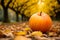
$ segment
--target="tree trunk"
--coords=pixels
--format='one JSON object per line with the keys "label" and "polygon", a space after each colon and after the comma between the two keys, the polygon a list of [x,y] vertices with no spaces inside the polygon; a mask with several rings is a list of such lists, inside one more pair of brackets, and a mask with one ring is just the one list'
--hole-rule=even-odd
{"label": "tree trunk", "polygon": [[56,19],[60,19],[60,12],[59,10],[56,14]]}
{"label": "tree trunk", "polygon": [[22,21],[26,21],[30,18],[28,17],[23,14],[22,15]]}
{"label": "tree trunk", "polygon": [[60,3],[60,1],[58,0],[57,1],[59,5]]}
{"label": "tree trunk", "polygon": [[19,22],[19,16],[17,11],[16,14],[16,21]]}
{"label": "tree trunk", "polygon": [[26,17],[24,14],[21,14],[22,18],[22,21],[24,21]]}
{"label": "tree trunk", "polygon": [[3,14],[4,18],[3,22],[7,22],[5,23],[10,22],[8,15],[8,8],[3,8],[4,12],[4,16]]}
{"label": "tree trunk", "polygon": [[23,22],[23,17],[24,15],[22,13],[21,17],[22,15],[22,20]]}

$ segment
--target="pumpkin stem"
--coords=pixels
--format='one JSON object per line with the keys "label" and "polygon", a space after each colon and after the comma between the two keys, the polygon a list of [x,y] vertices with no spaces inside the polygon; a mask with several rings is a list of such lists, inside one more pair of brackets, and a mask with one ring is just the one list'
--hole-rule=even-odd
{"label": "pumpkin stem", "polygon": [[41,10],[40,15],[41,17],[42,12]]}

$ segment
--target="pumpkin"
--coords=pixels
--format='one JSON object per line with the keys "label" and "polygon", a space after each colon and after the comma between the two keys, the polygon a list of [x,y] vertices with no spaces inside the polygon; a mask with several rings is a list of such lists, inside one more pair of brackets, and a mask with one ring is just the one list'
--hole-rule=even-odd
{"label": "pumpkin", "polygon": [[34,31],[39,31],[46,32],[51,28],[52,24],[52,20],[49,15],[43,12],[39,12],[34,14],[30,17],[29,22],[29,27]]}

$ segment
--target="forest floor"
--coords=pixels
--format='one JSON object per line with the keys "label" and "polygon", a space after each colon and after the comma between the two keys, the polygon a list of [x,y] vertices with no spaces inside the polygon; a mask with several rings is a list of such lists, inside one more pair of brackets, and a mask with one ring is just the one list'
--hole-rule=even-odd
{"label": "forest floor", "polygon": [[[14,37],[20,35],[18,36],[23,36],[27,38],[30,38],[32,40],[60,40],[60,21],[53,21],[53,24],[51,29],[49,29],[51,30],[45,33],[41,33],[43,34],[41,35],[37,33],[38,35],[37,37],[34,33],[32,37],[32,35],[29,35],[35,31],[32,31],[29,27],[28,22],[16,23],[2,23],[4,24],[0,23],[0,40],[13,40]],[[27,32],[27,33],[26,34],[26,32]]]}

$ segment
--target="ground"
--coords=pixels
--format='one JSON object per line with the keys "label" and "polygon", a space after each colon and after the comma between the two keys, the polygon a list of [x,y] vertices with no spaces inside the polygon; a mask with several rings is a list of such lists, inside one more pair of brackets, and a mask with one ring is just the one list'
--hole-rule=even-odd
{"label": "ground", "polygon": [[24,22],[20,23],[21,22],[17,23],[4,23],[2,24],[1,22],[0,27],[0,40],[13,40],[15,36],[23,36],[27,38],[30,38],[32,40],[60,40],[60,21],[53,21],[53,24],[51,29],[49,29],[51,30],[45,33],[42,33],[42,35],[37,33],[38,35],[38,36],[34,34],[33,35],[31,34],[35,31],[32,31],[29,27],[28,22]]}

